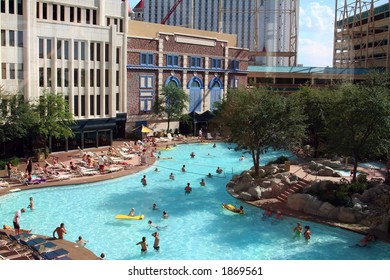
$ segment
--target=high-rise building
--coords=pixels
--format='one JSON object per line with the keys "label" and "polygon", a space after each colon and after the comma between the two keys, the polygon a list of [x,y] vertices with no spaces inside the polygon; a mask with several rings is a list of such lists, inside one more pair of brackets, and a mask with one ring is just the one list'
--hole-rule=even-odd
{"label": "high-rise building", "polygon": [[390,65],[390,52],[389,48],[390,34],[390,6],[389,2],[382,5],[376,5],[379,0],[370,0],[366,1],[356,0],[344,0],[342,1],[336,1],[336,8],[334,34],[334,43],[333,66],[339,68],[374,68],[389,69]]}
{"label": "high-rise building", "polygon": [[[221,32],[231,34],[237,34],[237,46],[241,48],[246,48],[252,51],[252,62],[260,65],[279,66],[292,66],[296,64],[297,47],[298,19],[299,0],[183,0],[142,0],[137,4],[138,18],[136,13],[136,19],[156,23],[162,23],[171,25],[180,26],[203,30]],[[165,17],[170,14],[169,18]]]}
{"label": "high-rise building", "polygon": [[22,94],[26,100],[36,100],[46,90],[63,94],[64,98],[69,102],[69,107],[77,122],[74,127],[75,139],[53,139],[53,149],[61,150],[82,147],[93,147],[110,144],[113,137],[114,131],[118,131],[118,118],[123,124],[123,134],[127,107],[127,82],[126,78],[128,1],[112,0],[53,0],[49,1],[33,0],[0,0],[1,47],[0,56],[0,83],[6,91],[17,94]]}

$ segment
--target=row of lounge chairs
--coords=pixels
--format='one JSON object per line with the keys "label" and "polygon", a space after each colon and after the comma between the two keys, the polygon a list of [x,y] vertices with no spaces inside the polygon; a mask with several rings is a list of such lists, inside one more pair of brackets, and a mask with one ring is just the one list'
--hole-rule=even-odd
{"label": "row of lounge chairs", "polygon": [[39,237],[28,233],[22,233],[19,235],[12,235],[4,231],[0,231],[0,259],[7,260],[70,260],[69,256],[69,251],[59,247],[58,245],[43,237]]}

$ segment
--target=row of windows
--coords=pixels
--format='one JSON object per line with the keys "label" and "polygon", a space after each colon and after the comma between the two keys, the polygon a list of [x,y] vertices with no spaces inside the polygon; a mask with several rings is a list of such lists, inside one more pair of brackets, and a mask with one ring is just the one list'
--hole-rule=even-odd
{"label": "row of windows", "polygon": [[[103,44],[98,42],[91,42],[89,45],[89,55],[90,61],[101,61],[103,52],[102,48],[104,45],[104,61],[109,62],[109,53],[110,49],[108,43]],[[50,39],[40,38],[38,44],[39,58],[44,58],[51,59],[52,57],[53,46],[54,40]],[[57,59],[63,59],[68,60],[70,51],[70,41],[58,39],[56,42],[57,55]],[[86,49],[87,43],[83,41],[74,41],[73,50],[74,57],[72,58],[75,60],[86,60]],[[119,64],[120,58],[120,48],[116,48],[116,63]],[[23,37],[23,33],[21,36]],[[18,35],[19,38],[19,32]]]}
{"label": "row of windows", "polygon": [[[151,66],[155,65],[154,60],[154,54],[148,53],[140,53],[140,65],[145,66]],[[166,67],[179,67],[180,61],[180,55],[166,54]],[[189,68],[204,68],[204,57],[191,56],[189,59]],[[215,58],[211,58],[211,69],[223,69],[223,59]],[[239,60],[231,60],[229,68],[231,69],[238,70],[239,68]]]}
{"label": "row of windows", "polygon": [[116,28],[116,32],[121,32],[122,34],[123,30],[123,19],[113,18],[107,17],[106,20],[107,26],[110,26],[112,23]]}
{"label": "row of windows", "polygon": [[17,46],[18,47],[23,47],[24,43],[23,42],[23,31],[6,30],[2,29],[1,30],[1,46],[6,46],[13,47]]}
{"label": "row of windows", "polygon": [[[8,79],[13,80],[17,79],[18,80],[23,80],[24,78],[24,74],[23,69],[24,67],[22,63],[3,63],[1,64],[2,70],[2,79],[4,80]],[[7,68],[8,66],[8,70]]]}
{"label": "row of windows", "polygon": [[91,24],[96,25],[98,24],[97,15],[97,10],[93,9],[86,9],[78,7],[71,7],[63,5],[52,4],[37,2],[36,5],[36,18],[41,19],[66,22],[79,23]]}
{"label": "row of windows", "polygon": [[[86,102],[86,96],[84,95],[74,95],[73,100],[73,112],[74,116],[79,117],[84,117],[86,114],[87,107]],[[103,100],[101,100],[101,96],[102,95],[99,94],[95,95],[90,95],[89,98],[89,114],[92,115],[101,115],[101,104]],[[110,99],[108,94],[104,95],[104,114],[107,115],[109,114],[109,104]],[[119,93],[116,93],[115,98],[115,107],[116,111],[119,111],[120,100],[120,96]],[[79,103],[80,105],[80,110],[79,107]]]}
{"label": "row of windows", "polygon": [[[39,70],[39,87],[52,87],[52,69],[40,67]],[[57,87],[69,87],[69,68],[57,68],[56,77],[57,83]],[[86,87],[86,69],[73,69],[73,87]],[[101,69],[90,69],[89,80],[90,82],[89,87],[101,87]],[[105,87],[109,87],[109,70],[105,68],[104,75]],[[116,71],[115,84],[117,86],[119,86],[119,71]]]}
{"label": "row of windows", "polygon": [[0,0],[0,7],[1,13],[5,13],[14,14],[23,15],[23,0]]}

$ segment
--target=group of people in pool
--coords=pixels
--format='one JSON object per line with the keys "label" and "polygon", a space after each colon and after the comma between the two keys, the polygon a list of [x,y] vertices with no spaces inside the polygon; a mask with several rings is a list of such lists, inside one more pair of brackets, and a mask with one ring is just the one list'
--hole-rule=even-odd
{"label": "group of people in pool", "polygon": [[296,223],[298,224],[293,228],[294,236],[294,238],[300,238],[301,234],[302,236],[302,230],[303,232],[304,239],[308,241],[311,237],[311,235],[310,226],[306,225],[304,228],[304,231],[300,223]]}
{"label": "group of people in pool", "polygon": [[[154,238],[154,242],[153,247],[157,252],[160,248],[159,244],[160,242],[160,237],[158,231],[163,229],[167,226],[163,227],[153,223],[152,220],[149,220],[148,222],[149,228],[156,228],[154,229],[158,230],[151,234]],[[142,253],[146,253],[148,248],[148,245],[146,241],[146,236],[142,237],[142,240],[135,244],[141,246],[141,251]],[[169,215],[168,215],[167,211],[164,210],[162,213],[162,218],[164,219],[168,219]],[[155,202],[152,207],[153,210],[158,210],[157,204]],[[133,207],[132,211],[134,209]]]}

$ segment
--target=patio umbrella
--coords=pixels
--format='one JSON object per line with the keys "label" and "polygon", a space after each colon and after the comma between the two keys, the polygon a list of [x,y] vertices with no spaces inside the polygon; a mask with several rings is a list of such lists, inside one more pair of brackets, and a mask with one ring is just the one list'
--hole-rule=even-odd
{"label": "patio umbrella", "polygon": [[144,133],[149,133],[153,132],[153,130],[143,125],[142,126],[141,132]]}

